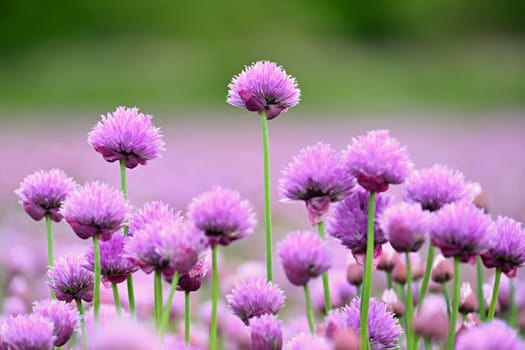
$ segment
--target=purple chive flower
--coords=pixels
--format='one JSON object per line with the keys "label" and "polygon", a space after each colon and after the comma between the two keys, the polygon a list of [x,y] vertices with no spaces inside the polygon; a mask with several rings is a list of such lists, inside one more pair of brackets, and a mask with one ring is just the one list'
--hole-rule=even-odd
{"label": "purple chive flower", "polygon": [[447,339],[449,328],[449,322],[446,310],[447,310],[446,302],[442,296],[440,295],[429,294],[425,299],[423,304],[419,306],[414,318],[414,333],[426,339],[431,339],[436,342],[445,342]]}
{"label": "purple chive flower", "polygon": [[[101,271],[102,280],[105,285],[109,287],[113,283],[120,283],[126,280],[128,276],[137,271],[139,267],[124,256],[124,252],[125,242],[131,238],[119,234],[111,236],[110,240],[101,242],[100,245]],[[94,254],[93,247],[90,247],[86,253],[86,268],[94,272]]]}
{"label": "purple chive flower", "polygon": [[251,337],[251,350],[281,350],[283,346],[282,323],[274,314],[264,314],[263,315],[251,318],[249,322]]}
{"label": "purple chive flower", "polygon": [[247,67],[238,75],[234,77],[229,85],[227,103],[237,107],[245,108],[250,111],[260,113],[265,111],[267,120],[275,118],[292,107],[299,103],[300,95],[300,91],[294,78],[286,73],[284,69],[275,63],[267,61],[258,61]]}
{"label": "purple chive flower", "polygon": [[58,300],[70,302],[74,299],[80,299],[90,303],[93,299],[93,294],[94,280],[93,273],[84,267],[86,262],[83,255],[76,254],[72,254],[67,256],[58,258],[53,268],[49,270],[49,286],[55,293]]}
{"label": "purple chive flower", "polygon": [[53,323],[54,327],[53,333],[55,337],[54,344],[56,346],[62,346],[69,340],[75,330],[79,325],[80,320],[78,312],[65,302],[63,301],[46,299],[46,300],[37,301],[33,305],[33,313],[49,320]]}
{"label": "purple chive flower", "polygon": [[164,148],[164,144],[160,130],[153,125],[151,115],[139,113],[139,108],[134,108],[118,107],[113,113],[109,113],[105,116],[101,116],[102,119],[96,124],[88,135],[88,143],[109,162],[124,160],[126,168],[134,169],[138,164],[144,165],[150,160],[160,157],[160,153]]}
{"label": "purple chive flower", "polygon": [[92,182],[74,190],[64,203],[61,212],[75,233],[82,239],[88,239],[95,235],[99,235],[101,240],[105,241],[109,239],[113,233],[117,231],[122,227],[128,212],[128,203],[124,198],[121,192],[113,189],[106,184],[97,182]]}
{"label": "purple chive flower", "polygon": [[[366,254],[367,234],[368,206],[369,197],[368,193],[361,189],[357,189],[345,199],[337,204],[332,217],[328,223],[327,232],[334,237],[340,240],[342,244],[352,251],[355,257]],[[381,245],[388,242],[379,224],[376,219],[374,227],[374,256],[378,257],[381,252]],[[391,202],[391,197],[386,194],[378,194],[376,197],[376,216],[380,216],[383,211]]]}
{"label": "purple chive flower", "polygon": [[429,219],[426,213],[422,211],[421,207],[417,204],[403,202],[392,205],[384,210],[379,220],[380,226],[391,245],[397,252],[415,252],[419,250],[426,239],[428,235],[429,223]]}
{"label": "purple chive flower", "polygon": [[212,190],[204,193],[193,199],[189,207],[188,212],[189,218],[199,230],[205,233],[209,240],[210,245],[220,244],[225,246],[252,233],[256,223],[255,215],[252,206],[248,200],[242,200],[239,192],[219,187],[217,187]]}
{"label": "purple chive flower", "polygon": [[344,156],[348,171],[354,175],[361,186],[370,192],[385,192],[390,184],[399,184],[403,183],[409,174],[413,166],[409,158],[405,147],[401,147],[397,139],[390,137],[388,130],[376,130],[368,132],[365,136],[354,137],[352,143],[348,148]]}
{"label": "purple chive flower", "polygon": [[0,337],[7,346],[8,349],[19,350],[52,350],[54,347],[55,336],[53,334],[53,323],[47,319],[37,315],[19,315],[17,316],[11,316],[5,319],[0,330]]}
{"label": "purple chive flower", "polygon": [[207,254],[196,263],[187,273],[183,274],[179,277],[178,284],[178,289],[188,292],[193,292],[198,290],[201,286],[203,278],[205,277],[208,271],[209,259],[209,254]]}
{"label": "purple chive flower", "polygon": [[500,320],[494,320],[490,322],[482,324],[477,327],[471,328],[459,334],[456,342],[455,349],[458,350],[491,350],[495,349],[516,350],[524,349],[525,344],[520,339],[516,331],[510,327],[504,322]]}
{"label": "purple chive flower", "polygon": [[244,281],[234,287],[230,294],[226,296],[228,306],[236,316],[238,316],[244,323],[248,325],[250,318],[260,316],[266,314],[277,314],[283,308],[285,299],[283,291],[276,285],[271,282],[267,282],[262,279],[253,279],[248,281]]}
{"label": "purple chive flower", "polygon": [[351,191],[355,185],[355,180],[352,175],[345,170],[340,154],[333,150],[328,144],[318,143],[315,145],[302,149],[294,159],[282,172],[283,176],[280,180],[279,186],[280,196],[285,200],[301,200],[305,202],[310,220],[313,226],[318,224],[329,210],[329,206],[331,202],[337,202],[345,198]]}
{"label": "purple chive flower", "polygon": [[284,350],[333,350],[332,344],[325,338],[318,336],[304,333],[300,333],[287,342],[284,347]]}
{"label": "purple chive flower", "polygon": [[45,215],[49,214],[52,220],[56,222],[62,221],[63,217],[59,210],[62,204],[71,191],[75,188],[76,184],[72,178],[68,178],[66,174],[61,169],[52,169],[47,171],[38,171],[25,177],[20,186],[15,192],[20,198],[21,204],[28,215],[35,220],[41,220]]}
{"label": "purple chive flower", "polygon": [[176,271],[180,274],[185,274],[197,263],[199,256],[204,250],[206,245],[206,241],[204,236],[201,231],[196,230],[192,224],[184,221],[179,217],[178,219],[164,222],[156,221],[146,225],[126,241],[125,248],[125,256],[139,266],[144,272],[149,273],[155,270],[161,270],[165,276],[171,277]]}
{"label": "purple chive flower", "polygon": [[497,267],[510,278],[516,277],[517,269],[525,264],[525,231],[519,222],[507,217],[498,217],[495,226],[496,236],[497,238],[486,252],[480,255],[485,266],[489,268]]}
{"label": "purple chive flower", "polygon": [[180,214],[174,214],[173,209],[166,204],[160,201],[154,201],[149,203],[144,204],[142,208],[137,211],[130,217],[129,224],[129,230],[128,235],[133,235],[135,231],[139,230],[147,224],[156,221],[163,221],[163,222],[177,219]]}
{"label": "purple chive flower", "polygon": [[410,201],[419,203],[424,210],[432,211],[436,211],[447,204],[457,202],[468,197],[468,187],[463,174],[461,172],[452,170],[443,165],[435,164],[430,168],[413,171],[406,181],[406,198]]}
{"label": "purple chive flower", "polygon": [[110,350],[119,349],[134,350],[157,349],[164,349],[163,345],[154,330],[149,328],[147,324],[141,323],[130,317],[123,317],[119,318],[101,318],[100,322],[87,329],[88,340],[90,350]]}
{"label": "purple chive flower", "polygon": [[[368,313],[369,314],[368,323],[369,335],[371,350],[382,349],[395,348],[395,342],[399,337],[402,331],[398,322],[393,313],[388,311],[388,305],[371,297]],[[327,319],[326,328],[335,334],[342,327],[349,328],[357,332],[360,332],[360,306],[361,302],[360,298],[354,298],[349,305],[341,309],[333,310]],[[340,312],[343,316],[332,315]]]}
{"label": "purple chive flower", "polygon": [[443,208],[434,214],[431,226],[431,235],[433,244],[441,249],[442,253],[445,257],[458,257],[461,262],[472,262],[476,255],[482,253],[489,248],[493,240],[493,224],[491,218],[473,205],[473,204],[465,202],[446,204]]}
{"label": "purple chive flower", "polygon": [[331,254],[325,242],[317,235],[310,232],[302,232],[298,231],[290,233],[281,241],[278,249],[278,253],[286,275],[289,281],[296,286],[305,286],[311,278],[316,278],[331,267]]}

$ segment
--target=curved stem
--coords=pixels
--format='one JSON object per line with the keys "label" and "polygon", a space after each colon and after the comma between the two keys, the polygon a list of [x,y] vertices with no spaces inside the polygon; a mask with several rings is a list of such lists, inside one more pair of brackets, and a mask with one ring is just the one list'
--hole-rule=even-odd
{"label": "curved stem", "polygon": [[209,346],[209,350],[215,350],[217,347],[217,309],[219,289],[218,282],[218,277],[217,254],[217,245],[213,245],[212,248],[212,310],[210,327]]}
{"label": "curved stem", "polygon": [[94,316],[95,322],[98,322],[100,309],[100,293],[101,273],[100,250],[99,239],[99,235],[95,234],[93,237],[94,249],[94,300],[93,304],[94,312]]}
{"label": "curved stem", "polygon": [[370,192],[368,207],[367,238],[366,257],[364,273],[363,288],[361,299],[360,319],[361,337],[361,345],[363,349],[369,348],[368,315],[369,302],[371,293],[372,280],[372,264],[374,249],[374,232],[375,210],[375,192]]}
{"label": "curved stem", "polygon": [[[322,279],[324,292],[325,306],[325,313],[327,314],[332,310],[332,306],[330,290],[328,273],[326,270],[322,275]],[[318,231],[319,235],[322,240],[325,240],[325,233],[324,222],[322,221],[318,223]]]}
{"label": "curved stem", "polygon": [[264,182],[265,204],[265,216],[266,238],[266,253],[267,275],[267,280],[272,282],[273,278],[272,247],[272,231],[271,208],[270,185],[270,165],[269,144],[268,127],[267,122],[266,113],[264,110],[261,115],[261,120],[263,144],[264,172]]}
{"label": "curved stem", "polygon": [[82,347],[84,350],[88,348],[87,337],[85,319],[82,302],[81,299],[75,299],[76,304],[78,311],[80,315],[81,330],[82,336],[81,334],[82,340]]}
{"label": "curved stem", "polygon": [[435,246],[434,248],[434,246],[430,241],[428,251],[424,277],[423,278],[421,289],[418,296],[418,305],[422,305],[427,293],[428,289],[429,281],[431,273],[434,255]]}
{"label": "curved stem", "polygon": [[309,329],[312,335],[315,333],[314,317],[313,312],[310,293],[309,291],[308,284],[304,284],[304,293],[306,304],[306,314],[309,327]]}
{"label": "curved stem", "polygon": [[154,275],[154,310],[155,322],[157,329],[160,325],[161,316],[162,310],[162,305],[163,301],[162,290],[161,271],[159,270],[155,270]]}
{"label": "curved stem", "polygon": [[173,298],[175,293],[178,282],[179,277],[179,273],[175,272],[174,276],[173,276],[167,302],[163,310],[162,309],[160,328],[160,332],[161,336],[163,335],[166,328],[168,324],[170,314],[171,314]]}
{"label": "curved stem", "polygon": [[501,278],[501,268],[497,266],[496,271],[494,285],[493,289],[491,302],[489,311],[487,319],[487,321],[491,321],[494,317],[495,316],[496,306],[498,298],[500,284]]}
{"label": "curved stem", "polygon": [[446,308],[448,319],[450,319],[451,315],[451,309],[449,293],[448,289],[448,285],[447,283],[443,283],[442,286],[443,295],[446,303]]}
{"label": "curved stem", "polygon": [[[47,236],[48,250],[48,269],[51,269],[54,265],[53,241],[52,226],[51,216],[49,213],[45,215],[46,225]],[[53,290],[51,290],[51,298],[56,300],[56,296]]]}
{"label": "curved stem", "polygon": [[121,314],[121,304],[120,297],[117,284],[116,283],[112,283],[112,288],[115,305],[117,314],[120,316]]}
{"label": "curved stem", "polygon": [[454,257],[454,279],[453,302],[453,306],[451,312],[449,333],[447,347],[448,350],[453,350],[454,346],[456,331],[456,324],[459,305],[459,300],[460,278],[460,262],[458,257]]}
{"label": "curved stem", "polygon": [[480,256],[479,254],[476,258],[476,265],[477,287],[477,298],[480,318],[483,323],[486,319],[485,301],[483,293],[483,268],[482,261]]}
{"label": "curved stem", "polygon": [[190,319],[191,321],[190,312],[191,305],[190,302],[190,293],[189,291],[185,291],[185,343],[188,344],[190,343],[190,326],[191,328]]}
{"label": "curved stem", "polygon": [[413,324],[412,326],[413,312],[413,303],[412,278],[411,267],[410,254],[405,252],[406,270],[407,294],[407,299],[406,303],[407,309],[407,327],[406,331],[407,347],[408,350],[412,350],[412,338],[413,334],[412,330]]}

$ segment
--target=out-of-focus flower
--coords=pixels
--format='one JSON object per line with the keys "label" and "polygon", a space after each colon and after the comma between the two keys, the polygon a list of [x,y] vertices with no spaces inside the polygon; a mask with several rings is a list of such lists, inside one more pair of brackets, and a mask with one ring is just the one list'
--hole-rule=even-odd
{"label": "out-of-focus flower", "polygon": [[[421,256],[417,253],[404,253],[409,254],[411,266],[411,275],[412,281],[418,280],[423,277],[424,273],[424,266],[421,260]],[[406,257],[402,256],[400,260],[395,266],[392,272],[392,276],[394,281],[402,285],[406,283],[407,276]]]}
{"label": "out-of-focus flower", "polygon": [[399,318],[404,315],[405,309],[403,303],[396,293],[393,289],[385,289],[381,297],[381,301],[386,304],[387,304],[388,308],[387,306],[388,311],[392,312],[397,318]]}
{"label": "out-of-focus flower", "polygon": [[478,303],[476,295],[473,292],[470,283],[466,282],[461,284],[460,292],[459,305],[459,312],[466,315],[467,314],[475,312],[478,310]]}
{"label": "out-of-focus flower", "polygon": [[[329,280],[332,308],[337,308],[342,307],[349,303],[357,294],[357,288],[348,282],[345,270],[339,269],[334,271],[330,271],[330,278]],[[312,290],[312,301],[315,309],[325,314],[325,309],[324,288],[321,280],[316,280]]]}
{"label": "out-of-focus flower", "polygon": [[56,262],[53,268],[49,269],[49,286],[55,293],[58,300],[69,302],[75,299],[91,302],[93,298],[94,277],[92,272],[85,268],[86,261],[83,255],[77,254],[72,254],[64,257],[60,257]]}
{"label": "out-of-focus flower", "polygon": [[396,252],[391,245],[387,241],[382,247],[381,254],[379,257],[376,268],[382,271],[389,272],[393,270],[395,265],[398,263],[400,258],[399,253]]}
{"label": "out-of-focus flower", "polygon": [[347,265],[346,272],[347,281],[351,284],[357,287],[358,287],[362,284],[364,273],[364,265],[361,263],[357,262],[357,260],[353,257],[355,256],[350,255],[348,259]]}
{"label": "out-of-focus flower", "polygon": [[491,350],[495,349],[516,350],[523,349],[525,344],[521,341],[516,331],[509,326],[504,322],[500,320],[493,320],[493,321],[479,325],[463,332],[458,336],[455,347],[456,350]]}
{"label": "out-of-focus flower", "polygon": [[166,204],[160,201],[154,201],[149,203],[144,204],[143,207],[131,215],[129,222],[129,230],[128,235],[133,235],[135,231],[136,231],[142,228],[147,224],[156,221],[160,221],[164,222],[172,220],[176,220],[179,216],[179,213],[174,214],[173,209]]}
{"label": "out-of-focus flower", "polygon": [[33,304],[33,313],[49,320],[53,323],[54,327],[53,333],[55,337],[54,344],[56,346],[62,346],[69,340],[75,330],[78,326],[80,321],[78,312],[69,305],[63,301],[47,299],[38,301]]}
{"label": "out-of-focus flower", "polygon": [[437,342],[445,342],[448,336],[449,324],[446,310],[447,308],[445,301],[440,295],[429,294],[425,299],[424,303],[418,309],[414,317],[414,333],[426,339],[430,339]]}
{"label": "out-of-focus flower", "polygon": [[101,116],[101,120],[95,125],[88,135],[88,143],[109,162],[124,160],[126,168],[134,169],[138,164],[144,165],[150,160],[160,157],[160,153],[164,148],[164,144],[160,130],[152,124],[152,115],[145,114],[140,113],[138,108],[134,108],[118,107],[113,113],[109,113],[105,116]]}
{"label": "out-of-focus flower", "polygon": [[188,292],[192,292],[197,291],[200,287],[203,279],[206,275],[208,271],[209,259],[209,254],[207,254],[197,262],[187,273],[180,275],[178,282],[178,289]]}
{"label": "out-of-focus flower", "polygon": [[8,349],[21,350],[52,350],[55,339],[53,332],[53,323],[46,318],[36,315],[30,314],[32,315],[26,315],[10,316],[5,319],[0,330],[0,337],[7,346]]}
{"label": "out-of-focus flower", "polygon": [[27,306],[26,302],[19,297],[17,296],[6,296],[2,302],[2,310],[4,315],[16,315],[23,314],[27,313],[28,306]]}
{"label": "out-of-focus flower", "polygon": [[318,336],[304,333],[300,333],[287,342],[284,347],[284,350],[333,350],[332,344],[325,338]]}
{"label": "out-of-focus flower", "polygon": [[434,259],[431,274],[431,279],[435,282],[441,284],[448,282],[452,280],[454,276],[453,264],[448,260],[444,258],[442,254],[438,254]]}
{"label": "out-of-focus flower", "polygon": [[379,220],[382,231],[384,232],[389,242],[396,251],[401,252],[415,252],[419,250],[426,239],[428,235],[429,221],[427,214],[421,210],[420,206],[416,204],[410,204],[405,202],[401,202],[390,206],[384,210]]}
{"label": "out-of-focus flower", "polygon": [[251,318],[249,322],[251,337],[251,350],[281,350],[283,346],[282,323],[274,314],[265,314],[260,316]]}

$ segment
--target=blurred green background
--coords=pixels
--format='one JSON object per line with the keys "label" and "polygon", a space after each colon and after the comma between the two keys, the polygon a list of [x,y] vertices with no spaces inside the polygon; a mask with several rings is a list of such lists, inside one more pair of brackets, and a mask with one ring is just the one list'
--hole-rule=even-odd
{"label": "blurred green background", "polygon": [[113,110],[116,105],[138,105],[143,111],[168,110],[229,110],[225,103],[228,82],[245,65],[259,59],[275,60],[297,78],[303,93],[303,101],[298,108],[308,112],[387,111],[413,109],[456,111],[505,110],[521,110],[525,105],[525,40],[524,2],[520,0],[450,0],[404,1],[382,0],[365,1],[341,0],[172,1],[96,0],[1,0],[0,5],[0,110],[4,116],[16,112],[93,111],[98,114]]}

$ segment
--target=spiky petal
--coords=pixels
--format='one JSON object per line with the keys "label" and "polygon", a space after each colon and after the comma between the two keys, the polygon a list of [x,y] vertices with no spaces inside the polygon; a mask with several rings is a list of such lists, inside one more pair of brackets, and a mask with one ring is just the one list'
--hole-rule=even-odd
{"label": "spiky petal", "polygon": [[418,204],[413,204],[402,202],[390,206],[384,210],[379,220],[380,226],[382,230],[385,234],[392,247],[399,252],[415,252],[419,250],[427,238],[429,229],[429,216],[424,212]]}
{"label": "spiky petal", "polygon": [[45,318],[49,320],[53,323],[54,327],[53,333],[55,337],[54,344],[56,346],[62,346],[69,340],[75,330],[79,325],[80,317],[76,309],[72,308],[70,305],[63,301],[57,300],[46,299],[44,300],[38,301],[33,304],[33,312],[34,314]]}
{"label": "spiky petal", "polygon": [[8,345],[8,349],[19,350],[52,350],[55,339],[53,332],[53,323],[46,318],[36,315],[19,315],[17,316],[10,316],[4,320],[0,332],[0,337],[4,343]]}
{"label": "spiky petal", "polygon": [[274,314],[265,314],[260,316],[251,318],[249,322],[251,337],[251,350],[281,350],[283,345],[282,323]]}
{"label": "spiky petal", "polygon": [[129,230],[128,235],[133,235],[135,231],[139,230],[147,224],[156,221],[166,221],[178,219],[179,213],[175,214],[172,208],[166,204],[161,201],[154,201],[149,203],[144,204],[142,208],[132,214],[129,221]]}
{"label": "spiky petal", "polygon": [[490,350],[494,349],[517,350],[523,349],[525,345],[520,339],[516,331],[510,327],[504,322],[500,320],[494,320],[490,322],[482,324],[477,327],[473,327],[459,334],[456,342],[455,349],[458,350]]}
{"label": "spiky petal", "polygon": [[56,262],[53,268],[49,270],[49,286],[55,293],[58,300],[69,302],[75,299],[80,299],[90,303],[93,299],[94,276],[92,272],[85,268],[86,261],[83,255],[79,254],[72,254],[64,257],[60,257]]}

